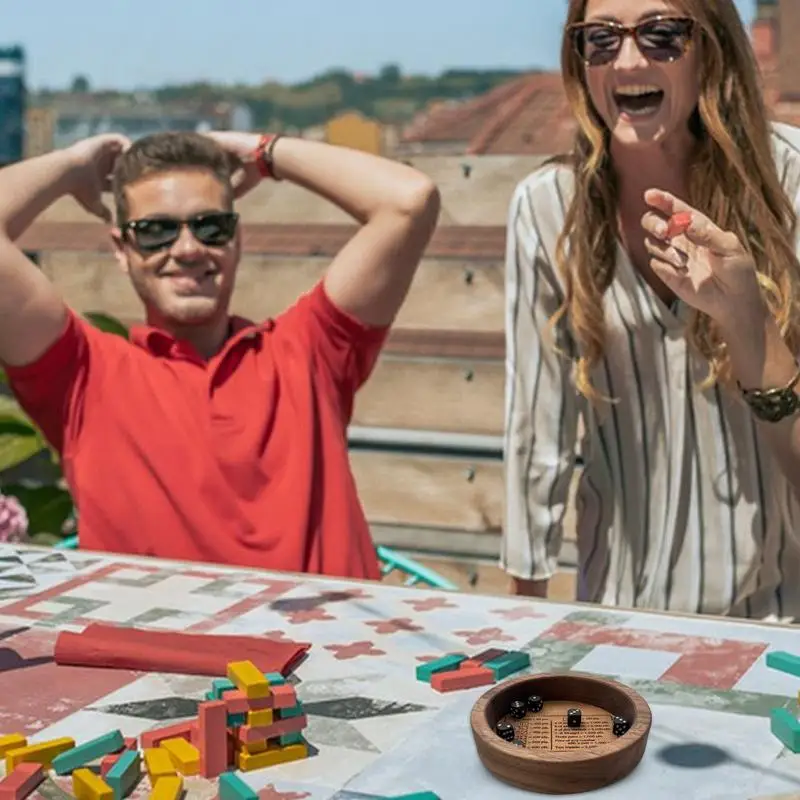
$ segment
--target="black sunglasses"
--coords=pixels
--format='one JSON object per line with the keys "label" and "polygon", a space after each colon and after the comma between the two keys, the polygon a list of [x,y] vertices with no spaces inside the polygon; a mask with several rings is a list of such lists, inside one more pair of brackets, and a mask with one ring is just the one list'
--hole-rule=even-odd
{"label": "black sunglasses", "polygon": [[205,246],[213,247],[226,245],[233,239],[238,225],[239,215],[233,212],[208,212],[195,215],[185,220],[168,217],[152,217],[128,221],[122,228],[123,235],[130,238],[133,245],[138,249],[145,252],[154,252],[171,246],[177,241],[184,226],[188,227],[194,237]]}
{"label": "black sunglasses", "polygon": [[696,22],[691,18],[658,16],[645,20],[634,26],[627,26],[611,21],[592,21],[572,24],[568,29],[575,50],[587,66],[600,66],[609,64],[616,59],[626,38],[632,36],[639,50],[646,59],[655,62],[672,62],[679,59],[686,53],[692,40]]}

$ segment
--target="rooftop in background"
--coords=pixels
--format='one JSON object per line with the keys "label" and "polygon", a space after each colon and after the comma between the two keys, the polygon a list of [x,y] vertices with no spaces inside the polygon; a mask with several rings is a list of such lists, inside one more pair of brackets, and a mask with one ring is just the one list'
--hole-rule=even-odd
{"label": "rooftop in background", "polygon": [[568,106],[559,74],[538,72],[522,76],[507,83],[482,96],[457,104],[439,104],[421,115],[405,129],[401,146],[405,153],[496,155],[525,155],[544,156],[568,148],[575,131],[575,124]]}

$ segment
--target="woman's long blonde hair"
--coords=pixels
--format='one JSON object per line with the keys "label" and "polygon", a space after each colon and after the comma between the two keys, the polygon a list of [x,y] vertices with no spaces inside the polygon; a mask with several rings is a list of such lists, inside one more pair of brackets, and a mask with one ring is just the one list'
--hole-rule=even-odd
{"label": "woman's long blonde hair", "polygon": [[[754,258],[766,298],[792,351],[797,353],[800,331],[796,310],[800,269],[794,248],[795,212],[783,189],[776,170],[765,106],[762,98],[758,69],[745,29],[732,0],[682,0],[683,12],[698,22],[697,36],[703,37],[699,105],[692,123],[698,141],[691,165],[688,202],[725,230],[733,231]],[[594,401],[602,398],[591,384],[591,368],[603,357],[605,341],[603,296],[614,276],[617,245],[617,184],[609,154],[609,133],[592,106],[584,80],[584,68],[566,29],[560,54],[565,88],[579,128],[570,161],[574,169],[575,190],[557,246],[557,261],[566,286],[565,300],[551,322],[566,318],[579,351],[575,377],[578,390]],[[709,362],[710,370],[705,386],[730,379],[729,357],[709,316],[696,312],[688,325],[687,338]],[[567,25],[583,20],[587,0],[569,0]]]}

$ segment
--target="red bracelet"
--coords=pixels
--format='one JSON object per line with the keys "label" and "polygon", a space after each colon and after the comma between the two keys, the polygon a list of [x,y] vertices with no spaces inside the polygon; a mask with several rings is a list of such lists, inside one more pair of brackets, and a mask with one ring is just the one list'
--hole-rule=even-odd
{"label": "red bracelet", "polygon": [[279,180],[274,173],[273,158],[273,150],[279,135],[266,134],[261,136],[259,143],[256,148],[254,156],[259,172],[263,178],[275,180]]}

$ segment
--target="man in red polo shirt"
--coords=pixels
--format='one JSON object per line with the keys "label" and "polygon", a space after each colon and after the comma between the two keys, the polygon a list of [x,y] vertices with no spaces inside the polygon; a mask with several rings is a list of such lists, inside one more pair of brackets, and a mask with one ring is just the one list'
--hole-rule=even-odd
{"label": "man in red polo shirt", "polygon": [[[0,357],[19,401],[59,453],[80,514],[80,542],[89,549],[364,578],[379,578],[379,567],[349,465],[346,431],[356,391],[368,377],[437,222],[438,191],[427,177],[407,166],[353,150],[290,138],[221,132],[217,134],[159,134],[131,144],[120,136],[102,136],[0,170]],[[240,256],[240,230],[233,200],[262,179],[289,180],[333,202],[361,225],[335,258],[322,281],[277,318],[256,324],[230,315],[229,306]],[[133,329],[130,342],[95,330],[66,306],[54,287],[14,243],[42,211],[63,195],[73,195],[87,210],[111,220],[101,198],[112,174],[117,222],[111,233],[116,257],[143,303],[147,325]],[[263,292],[270,292],[269,273],[264,273]]]}

